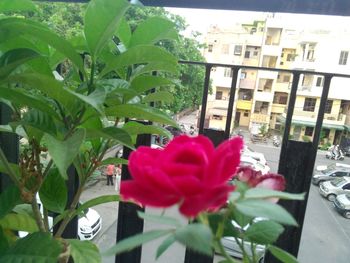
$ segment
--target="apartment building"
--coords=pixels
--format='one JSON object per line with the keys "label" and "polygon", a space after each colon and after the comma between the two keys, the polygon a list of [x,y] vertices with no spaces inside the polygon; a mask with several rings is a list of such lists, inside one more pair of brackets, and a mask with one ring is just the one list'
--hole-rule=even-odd
{"label": "apartment building", "polygon": [[[304,30],[296,29],[284,24],[282,20],[268,17],[265,21],[255,21],[250,24],[241,24],[227,29],[212,26],[206,36],[207,47],[204,51],[204,55],[208,62],[286,69],[301,69],[311,71],[339,73],[350,74],[350,61],[348,61],[350,33],[344,32],[321,30]],[[239,126],[248,128],[251,132],[256,133],[263,124],[271,129],[278,130],[283,129],[292,78],[290,73],[258,70],[248,70],[244,69],[240,71],[238,85],[236,91],[232,123],[231,127]],[[321,97],[323,77],[315,75],[306,75],[301,77],[298,88],[297,97],[293,118],[291,132],[295,139],[304,140],[312,139]],[[326,107],[326,113],[323,125],[322,139],[321,143],[337,143],[344,131],[350,128],[350,80],[334,78],[332,82]],[[231,68],[217,67],[212,70],[212,79],[213,93],[208,99],[206,118],[206,124],[211,128],[224,129],[226,121],[229,96],[232,78]],[[345,41],[339,41],[340,36]]]}

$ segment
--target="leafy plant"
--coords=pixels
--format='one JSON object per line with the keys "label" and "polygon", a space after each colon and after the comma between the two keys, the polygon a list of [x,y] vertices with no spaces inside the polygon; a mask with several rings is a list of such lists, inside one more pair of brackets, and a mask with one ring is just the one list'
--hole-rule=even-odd
{"label": "leafy plant", "polygon": [[[139,24],[132,33],[123,15],[131,6],[127,0],[93,0],[87,6],[84,18],[83,31],[74,32],[75,38],[68,40],[42,23],[15,14],[25,11],[29,14],[37,12],[36,7],[30,0],[4,1],[0,3],[0,12],[8,15],[1,15],[0,23],[0,100],[13,110],[13,117],[11,122],[0,127],[0,131],[18,134],[29,143],[22,150],[19,163],[9,163],[1,148],[0,153],[0,171],[8,175],[13,181],[13,185],[0,194],[0,227],[1,233],[0,238],[1,250],[0,261],[12,261],[16,257],[22,257],[23,262],[32,261],[39,256],[46,262],[64,262],[68,260],[70,252],[75,262],[85,262],[84,251],[90,250],[90,254],[97,262],[101,260],[96,246],[87,240],[83,242],[60,239],[69,221],[80,212],[81,207],[119,200],[118,195],[101,197],[97,202],[92,200],[77,208],[80,197],[86,183],[100,165],[107,150],[114,145],[119,144],[133,149],[135,135],[149,133],[169,136],[169,132],[156,124],[144,125],[133,120],[151,121],[158,124],[177,125],[171,118],[161,111],[149,106],[150,102],[172,99],[166,89],[149,94],[150,89],[172,85],[172,81],[162,77],[153,76],[152,71],[176,73],[177,60],[171,53],[156,45],[161,39],[176,40],[177,36],[173,23],[164,18],[154,17]],[[72,202],[67,205],[67,169],[74,166],[79,178],[79,186]],[[60,221],[57,231],[52,235],[47,215],[49,211],[57,213],[56,223]],[[16,239],[13,230],[24,231],[32,233],[23,239]],[[56,70],[58,65],[64,65],[65,74],[60,75]],[[42,214],[38,208],[38,195],[44,207]],[[24,204],[29,204],[31,208],[26,210],[18,208]],[[38,244],[52,249],[39,249]],[[113,162],[126,163],[115,158]],[[158,27],[153,27],[151,23],[156,23]]]}

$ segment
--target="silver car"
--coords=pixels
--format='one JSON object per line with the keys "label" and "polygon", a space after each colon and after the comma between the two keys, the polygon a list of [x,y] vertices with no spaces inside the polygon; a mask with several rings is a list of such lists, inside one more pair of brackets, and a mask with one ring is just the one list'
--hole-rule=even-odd
{"label": "silver car", "polygon": [[338,166],[332,165],[323,170],[318,171],[317,170],[313,176],[312,181],[313,184],[318,185],[322,182],[332,180],[336,178],[340,178],[346,176],[350,176],[350,167]]}
{"label": "silver car", "polygon": [[319,190],[320,194],[325,197],[330,201],[334,201],[335,200],[337,195],[344,194],[350,194],[350,177],[343,177],[341,178],[337,178],[333,180],[321,183],[320,182]]}

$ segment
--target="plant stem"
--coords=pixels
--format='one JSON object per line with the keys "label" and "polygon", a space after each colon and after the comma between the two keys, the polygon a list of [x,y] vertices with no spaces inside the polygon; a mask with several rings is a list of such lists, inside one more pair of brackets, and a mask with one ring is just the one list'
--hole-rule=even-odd
{"label": "plant stem", "polygon": [[230,256],[226,251],[223,246],[220,240],[221,239],[216,239],[215,241],[217,245],[217,246],[219,249],[220,254],[229,262],[232,263],[237,263],[237,261]]}
{"label": "plant stem", "polygon": [[71,218],[74,213],[74,211],[80,199],[81,194],[83,191],[83,187],[84,186],[80,185],[77,191],[71,204],[68,212],[67,217],[64,218],[59,227],[55,235],[56,238],[61,237],[62,234],[68,224],[72,218]]}
{"label": "plant stem", "polygon": [[31,205],[32,205],[32,208],[36,222],[38,227],[41,232],[46,232],[46,231],[42,217],[38,205],[36,198],[36,195],[34,195],[33,198]]}
{"label": "plant stem", "polygon": [[45,228],[48,233],[50,229],[49,230],[48,215],[48,210],[44,207],[43,207],[44,223]]}
{"label": "plant stem", "polygon": [[20,187],[20,183],[15,172],[13,170],[0,146],[0,161],[4,166],[7,172],[6,173],[17,186]]}

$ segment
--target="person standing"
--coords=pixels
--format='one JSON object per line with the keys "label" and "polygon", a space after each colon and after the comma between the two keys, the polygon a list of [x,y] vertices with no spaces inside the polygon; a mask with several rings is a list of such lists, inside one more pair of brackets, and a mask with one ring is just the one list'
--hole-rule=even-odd
{"label": "person standing", "polygon": [[114,185],[113,180],[113,176],[115,172],[115,165],[113,164],[109,164],[107,167],[106,171],[107,179],[107,184],[108,186],[111,182],[111,185]]}

